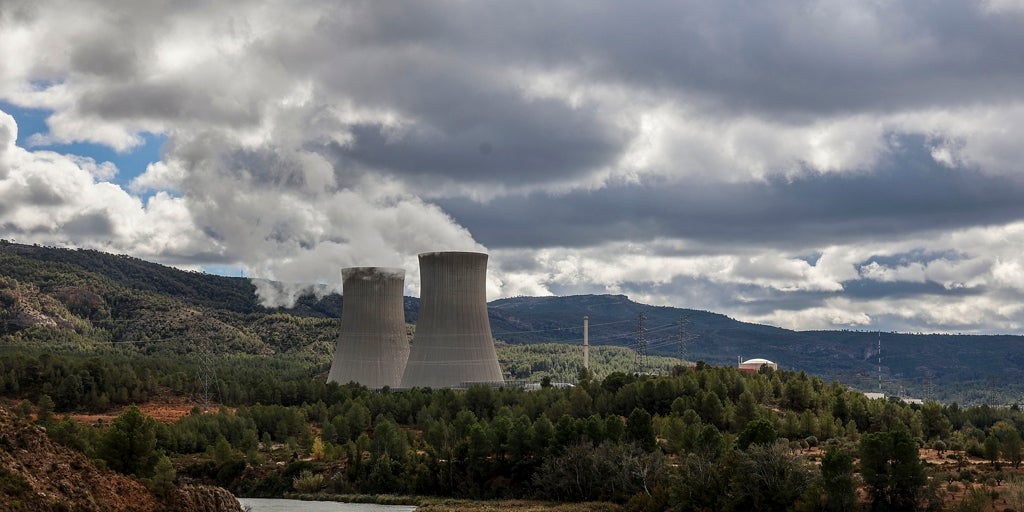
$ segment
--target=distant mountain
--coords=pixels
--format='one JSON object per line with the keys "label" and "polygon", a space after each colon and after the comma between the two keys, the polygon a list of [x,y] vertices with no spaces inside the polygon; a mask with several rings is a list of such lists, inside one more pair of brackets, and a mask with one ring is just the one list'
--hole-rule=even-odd
{"label": "distant mountain", "polygon": [[685,319],[686,355],[689,360],[701,360],[718,365],[735,365],[738,358],[763,357],[779,363],[781,368],[806,372],[837,380],[865,391],[878,391],[878,343],[882,349],[881,367],[882,387],[885,393],[975,402],[1017,403],[1024,391],[1024,337],[1007,335],[998,336],[884,333],[855,331],[798,331],[742,322],[712,312],[638,304],[621,295],[563,297],[522,297],[496,300],[489,304],[494,337],[514,344],[544,342],[582,343],[582,317],[588,315],[590,324],[590,343],[630,346],[637,339],[639,314],[644,313],[644,335],[650,355],[677,356],[680,351],[680,323]]}
{"label": "distant mountain", "polygon": [[[564,297],[518,297],[495,300],[488,305],[494,337],[509,344],[555,343],[582,344],[582,317],[589,316],[591,345],[632,346],[638,335],[640,313],[644,314],[643,333],[649,355],[680,356],[680,337],[692,338],[685,346],[685,358],[720,365],[735,365],[738,358],[762,357],[778,362],[781,368],[812,373],[868,391],[878,390],[878,340],[882,346],[881,373],[884,392],[965,402],[1017,403],[1024,389],[1024,336],[924,335],[846,331],[796,331],[738,321],[723,315],[700,310],[643,305],[620,295],[585,295]],[[249,279],[188,272],[134,258],[88,250],[60,249],[0,241],[0,338],[31,331],[36,338],[117,341],[209,340],[224,349],[251,353],[312,352],[326,358],[332,348],[344,303],[340,295],[301,297],[294,308],[262,308]],[[415,323],[419,309],[418,298],[405,298],[406,322]],[[172,350],[189,351],[187,346],[171,343]]]}

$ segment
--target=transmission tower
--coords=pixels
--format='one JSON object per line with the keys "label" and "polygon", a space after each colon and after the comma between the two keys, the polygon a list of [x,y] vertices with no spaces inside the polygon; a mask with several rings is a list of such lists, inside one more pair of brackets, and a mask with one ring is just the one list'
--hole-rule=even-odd
{"label": "transmission tower", "polygon": [[679,348],[678,357],[681,361],[686,362],[688,355],[687,344],[700,336],[687,331],[687,328],[689,324],[689,320],[687,316],[682,316],[679,322],[679,331],[678,335],[679,339]]}
{"label": "transmission tower", "polygon": [[649,366],[647,351],[647,343],[645,337],[645,328],[644,326],[645,314],[641,311],[638,316],[638,321],[634,348],[635,354],[634,373],[639,374],[645,372]]}
{"label": "transmission tower", "polygon": [[936,392],[934,382],[934,372],[930,369],[924,369],[924,384],[923,388],[924,400],[936,401]]}
{"label": "transmission tower", "polygon": [[205,337],[197,343],[197,359],[196,378],[202,412],[208,412],[210,409],[210,404],[214,402],[216,397],[215,392],[219,385],[213,360],[213,356],[210,344],[209,337]]}

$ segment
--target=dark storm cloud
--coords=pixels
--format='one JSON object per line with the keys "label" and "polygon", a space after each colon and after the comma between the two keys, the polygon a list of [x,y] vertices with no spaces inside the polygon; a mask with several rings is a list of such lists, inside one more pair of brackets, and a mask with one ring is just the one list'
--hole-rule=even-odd
{"label": "dark storm cloud", "polygon": [[[744,311],[748,314],[757,316],[766,315],[778,310],[786,310],[797,311],[814,304],[822,304],[826,299],[840,297],[854,301],[917,299],[925,301],[941,298],[962,298],[983,295],[988,292],[980,287],[951,289],[934,282],[913,283],[909,282],[880,282],[864,280],[843,282],[843,290],[834,292],[820,291],[791,291],[785,294],[776,293],[758,286],[746,285],[723,286],[719,284],[712,286],[705,286],[706,289],[716,289],[717,298],[723,306],[734,301],[736,296],[741,296],[746,299],[743,305]],[[695,286],[691,281],[700,280],[675,279],[670,285],[657,287],[657,292],[665,294],[682,292],[681,288]]]}
{"label": "dark storm cloud", "polygon": [[114,224],[109,217],[108,213],[104,211],[98,212],[82,213],[70,219],[61,226],[60,231],[69,236],[76,238],[102,237],[114,234]]}
{"label": "dark storm cloud", "polygon": [[[375,59],[362,62],[379,72],[400,62],[380,63],[379,58],[405,55],[411,61],[433,51],[454,53],[467,65],[452,71],[471,76],[495,64],[552,70],[569,69],[597,83],[620,83],[659,93],[695,95],[723,110],[762,111],[784,116],[857,111],[884,111],[932,105],[962,105],[1017,96],[1024,67],[1024,31],[1020,30],[1020,14],[986,11],[986,4],[971,1],[871,3],[861,2],[782,2],[762,3],[728,0],[719,2],[663,1],[637,3],[605,2],[454,2],[442,9],[435,3],[418,3],[397,9],[376,3],[357,4],[336,15],[326,15],[320,24],[335,49],[355,46],[372,47]],[[404,82],[399,75],[372,94],[381,95],[419,85],[421,76],[414,72]]]}
{"label": "dark storm cloud", "polygon": [[[695,116],[714,121],[752,113],[782,127],[799,127],[825,116],[887,115],[935,107],[964,108],[1016,99],[1024,72],[1024,35],[1015,16],[989,12],[975,1],[927,4],[828,2],[789,2],[762,4],[727,0],[722,2],[651,2],[634,5],[612,2],[421,3],[397,9],[375,1],[323,9],[313,31],[301,39],[289,34],[255,44],[262,61],[279,63],[298,77],[312,77],[326,104],[339,97],[362,107],[392,113],[400,122],[356,121],[338,129],[349,134],[347,142],[307,143],[330,156],[342,174],[381,172],[404,178],[414,189],[454,182],[479,187],[565,183],[615,166],[635,137],[636,104],[647,102],[685,105]],[[645,186],[667,193],[658,182],[630,190],[613,187],[602,193],[576,192],[569,200],[583,196],[595,198],[596,218],[612,223],[620,232],[632,230],[629,219],[608,218],[601,204],[648,212],[647,229],[659,230],[659,214],[701,214],[701,208],[658,211],[657,204],[630,205]],[[784,206],[762,213],[749,200],[759,187],[741,185],[681,198],[699,202],[747,201],[735,214],[725,213],[721,219],[698,219],[692,230],[710,224],[716,233],[743,234],[723,227],[763,213],[784,216]],[[608,103],[584,95],[581,101],[566,100],[571,91],[555,90],[551,97],[536,97],[527,91],[531,78],[564,74],[570,87],[619,87],[624,97]],[[794,215],[830,217],[830,206],[812,195],[797,198],[811,203],[793,207]],[[769,192],[786,195],[789,188],[813,195],[814,182],[771,185]],[[454,215],[475,233],[491,219],[470,217],[468,205]],[[917,187],[912,179],[901,180],[893,170],[889,185]],[[879,221],[883,233],[901,227]],[[539,204],[538,210],[559,209],[563,205]],[[545,203],[539,194],[525,204]]]}
{"label": "dark storm cloud", "polygon": [[[871,299],[888,298],[892,299],[933,296],[959,297],[978,296],[986,294],[990,291],[982,287],[961,287],[949,288],[933,281],[919,282],[908,282],[904,281],[890,282],[882,282],[867,280],[856,280],[843,283],[843,296],[855,299]],[[800,303],[796,301],[792,307]]]}
{"label": "dark storm cloud", "polygon": [[[996,292],[980,289],[947,289],[936,283],[882,283],[867,281],[849,281],[844,283],[844,290],[840,292],[810,291],[795,291],[781,294],[752,285],[717,283],[705,278],[678,276],[667,283],[653,285],[649,283],[622,283],[617,291],[630,296],[650,296],[673,297],[666,304],[675,307],[717,311],[728,311],[746,318],[764,318],[784,312],[798,313],[810,307],[823,306],[833,299],[845,300],[843,308],[855,311],[867,304],[896,304],[906,302],[922,302],[936,304],[991,295],[999,296],[1005,301],[1020,301],[1024,296],[1016,292]],[[895,307],[887,308],[883,306],[871,313],[871,327],[887,331],[912,332],[939,328],[949,331],[976,332],[1000,332],[992,329],[989,318],[972,322],[967,319],[955,326],[937,324],[928,328],[925,321],[917,317],[912,321],[900,316]],[[745,298],[741,303],[737,303],[736,296]],[[861,328],[852,323],[845,325]]]}
{"label": "dark storm cloud", "polygon": [[[938,104],[967,104],[986,99],[1017,97],[1024,66],[1024,55],[1015,49],[1024,46],[1024,32],[1013,14],[986,13],[978,2],[904,2],[878,4],[859,2],[784,2],[760,3],[727,1],[719,2],[646,2],[634,5],[608,2],[581,15],[574,6],[546,9],[539,28],[549,37],[529,37],[536,44],[556,36],[565,61],[581,63],[585,73],[599,80],[618,80],[644,89],[688,91],[703,96],[724,110],[754,110],[786,115],[851,111],[903,109]],[[543,51],[527,43],[530,53],[544,55]]]}
{"label": "dark storm cloud", "polygon": [[624,283],[621,288],[623,293],[630,295],[653,294],[668,297],[678,297],[679,302],[670,305],[677,307],[720,311],[726,309],[736,309],[736,297],[742,296],[745,300],[740,307],[745,314],[757,316],[770,314],[778,310],[799,310],[805,308],[810,304],[819,304],[830,297],[840,295],[835,292],[807,291],[790,292],[785,294],[773,293],[761,287],[753,285],[716,283],[706,278],[696,277],[677,276],[667,283],[652,285],[648,283]]}
{"label": "dark storm cloud", "polygon": [[913,251],[903,253],[887,255],[877,255],[873,256],[860,265],[867,265],[874,263],[886,266],[904,266],[913,263],[919,263],[924,264],[938,260],[953,261],[968,259],[964,253],[951,250],[937,251],[931,251],[923,249],[918,249]]}
{"label": "dark storm cloud", "polygon": [[988,175],[964,169],[950,169],[933,162],[921,145],[907,144],[872,173],[834,174],[807,174],[792,180],[773,178],[766,181],[733,184],[667,181],[612,185],[597,191],[577,191],[559,197],[536,193],[524,198],[506,197],[483,203],[466,200],[446,200],[441,203],[454,218],[471,230],[480,242],[491,247],[587,246],[610,241],[668,237],[727,244],[786,246],[795,249],[805,245],[853,242],[860,239],[897,239],[917,233],[1009,222],[1024,217],[1024,181],[1018,177]]}
{"label": "dark storm cloud", "polygon": [[[232,257],[219,252],[202,250],[185,254],[178,254],[170,253],[165,256],[161,263],[171,265],[194,267],[199,268],[220,265],[227,267],[237,267],[237,261]],[[243,269],[239,266],[239,270]]]}
{"label": "dark storm cloud", "polygon": [[127,80],[135,76],[138,70],[138,40],[124,37],[120,32],[114,33],[97,34],[94,38],[82,41],[71,51],[70,64],[75,70],[79,72]]}
{"label": "dark storm cloud", "polygon": [[482,117],[450,131],[425,129],[390,137],[380,125],[359,125],[352,127],[353,143],[345,146],[333,146],[333,153],[384,173],[408,176],[412,178],[428,176],[441,177],[459,182],[505,183],[513,185],[570,179],[577,175],[588,173],[605,164],[621,150],[624,141],[602,126],[598,118],[572,110],[561,104],[549,102],[548,108],[540,108],[524,103],[508,106],[508,110],[501,111],[481,105],[480,112],[497,119],[488,121]]}
{"label": "dark storm cloud", "polygon": [[629,134],[613,119],[589,104],[571,105],[560,99],[532,97],[524,92],[521,84],[500,75],[507,71],[495,62],[464,61],[456,54],[418,56],[414,50],[388,49],[367,63],[362,55],[356,63],[353,56],[339,55],[337,69],[321,70],[324,87],[332,93],[350,96],[362,106],[373,106],[398,112],[404,120],[398,127],[373,122],[348,125],[352,140],[345,144],[329,143],[325,149],[343,169],[355,164],[366,169],[407,177],[418,184],[426,183],[425,177],[440,177],[460,182],[526,184],[572,179],[598,170],[619,156],[629,141]]}
{"label": "dark storm cloud", "polygon": [[136,83],[112,84],[105,88],[88,91],[82,95],[78,107],[83,114],[94,114],[109,119],[158,119],[166,121],[178,121],[191,123],[204,121],[239,126],[252,124],[258,121],[258,105],[255,101],[244,98],[227,98],[222,95],[212,95],[201,89],[186,84],[154,80],[146,83]]}

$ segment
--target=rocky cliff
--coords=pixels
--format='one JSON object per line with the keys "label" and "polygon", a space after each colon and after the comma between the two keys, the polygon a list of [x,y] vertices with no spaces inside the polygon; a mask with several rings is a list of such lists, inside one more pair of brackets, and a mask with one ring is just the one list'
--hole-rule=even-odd
{"label": "rocky cliff", "polygon": [[172,492],[169,500],[167,512],[197,512],[206,511],[229,512],[242,512],[241,507],[234,495],[225,489],[219,487],[205,486],[185,486]]}
{"label": "rocky cliff", "polygon": [[203,487],[186,487],[174,490],[168,499],[160,500],[139,482],[118,473],[97,468],[85,455],[53,443],[43,429],[17,417],[6,408],[0,406],[0,510],[15,512],[23,511],[144,512],[241,512],[241,507],[229,492],[221,488]]}

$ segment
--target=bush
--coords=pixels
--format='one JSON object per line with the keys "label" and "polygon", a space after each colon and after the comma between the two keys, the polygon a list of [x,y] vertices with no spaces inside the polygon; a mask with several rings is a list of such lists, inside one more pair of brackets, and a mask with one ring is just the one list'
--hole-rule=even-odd
{"label": "bush", "polygon": [[979,458],[984,458],[984,453],[982,445],[976,440],[972,439],[968,444],[965,451],[967,455],[972,457]]}
{"label": "bush", "polygon": [[174,488],[176,473],[169,458],[165,455],[161,455],[156,463],[153,477],[145,482],[148,488],[156,495],[161,498],[166,498]]}
{"label": "bush", "polygon": [[320,473],[314,473],[308,470],[303,470],[299,476],[293,479],[293,486],[296,491],[302,493],[317,493],[323,488],[325,483],[323,475]]}

